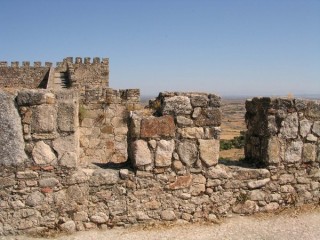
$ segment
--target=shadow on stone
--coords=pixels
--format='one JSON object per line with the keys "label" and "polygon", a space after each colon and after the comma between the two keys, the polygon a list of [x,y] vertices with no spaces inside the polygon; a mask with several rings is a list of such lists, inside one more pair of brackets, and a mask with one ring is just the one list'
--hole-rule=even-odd
{"label": "shadow on stone", "polygon": [[117,163],[112,162],[104,163],[92,163],[95,165],[103,169],[132,169],[132,168],[129,161],[125,161],[127,162]]}
{"label": "shadow on stone", "polygon": [[245,168],[250,168],[255,169],[260,168],[264,168],[265,166],[263,163],[259,162],[258,163],[253,161],[252,160],[247,158],[243,158],[238,160],[226,158],[220,158],[218,162],[218,164],[220,164],[228,166],[237,166]]}

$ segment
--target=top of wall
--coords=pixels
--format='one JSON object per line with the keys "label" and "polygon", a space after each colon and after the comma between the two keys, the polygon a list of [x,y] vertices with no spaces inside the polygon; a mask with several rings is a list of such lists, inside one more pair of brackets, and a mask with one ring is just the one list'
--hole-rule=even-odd
{"label": "top of wall", "polygon": [[100,87],[105,88],[109,86],[109,59],[96,57],[92,58],[88,57],[80,58],[82,57],[67,57],[61,62],[57,62],[55,68],[51,68],[54,65],[50,62],[45,62],[43,66],[40,61],[37,61],[32,64],[28,61],[24,61],[20,64],[17,60],[9,64],[5,61],[0,61],[0,87],[7,88],[27,88],[31,89],[40,88],[46,88],[47,86],[46,82],[48,81],[50,67],[54,73],[55,72],[59,74],[65,75],[72,88],[78,89],[84,93],[86,87]]}
{"label": "top of wall", "polygon": [[32,89],[37,88],[41,88],[43,84],[41,83],[46,80],[48,76],[50,67],[52,66],[52,62],[45,62],[44,67],[40,61],[34,62],[32,66],[29,61],[23,61],[21,65],[18,61],[11,62],[11,65],[4,61],[0,61],[0,87],[7,88],[28,88]]}

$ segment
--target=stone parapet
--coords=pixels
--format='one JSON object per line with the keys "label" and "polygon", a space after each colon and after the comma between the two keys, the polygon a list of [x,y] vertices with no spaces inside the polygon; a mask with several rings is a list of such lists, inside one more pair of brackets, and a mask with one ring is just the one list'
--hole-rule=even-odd
{"label": "stone parapet", "polygon": [[316,101],[296,99],[272,98],[254,98],[246,101],[246,110],[247,108],[246,119],[247,127],[245,153],[247,158],[267,166],[288,166],[295,165],[299,166],[305,164],[314,165],[318,165],[320,161],[319,155],[320,149],[319,141],[320,133],[320,102]]}
{"label": "stone parapet", "polygon": [[[44,234],[59,231],[71,233],[77,231],[120,226],[126,227],[139,224],[153,224],[159,222],[174,222],[178,220],[187,222],[216,221],[231,214],[247,215],[259,212],[271,212],[292,205],[319,202],[319,185],[320,175],[319,168],[311,167],[292,168],[288,171],[281,169],[256,169],[219,165],[211,167],[205,172],[192,173],[181,175],[171,172],[159,172],[154,173],[143,171],[133,171],[129,168],[113,169],[90,168],[76,169],[69,169],[48,165],[23,168],[1,168],[0,185],[2,196],[0,203],[0,235],[19,234],[23,233]],[[162,147],[167,145],[160,143]]]}
{"label": "stone parapet", "polygon": [[39,88],[45,88],[49,73],[49,70],[52,63],[46,62],[43,67],[41,62],[34,62],[33,66],[30,65],[30,62],[26,61],[22,62],[22,66],[18,61],[12,62],[10,67],[7,62],[2,61],[0,64],[0,88],[19,88],[17,89],[26,88],[32,89]]}
{"label": "stone parapet", "polygon": [[22,90],[17,93],[16,101],[21,120],[22,130],[26,154],[29,156],[29,164],[42,166],[45,165],[59,165],[67,167],[74,167],[78,164],[79,148],[79,142],[78,97],[77,93],[70,90],[66,90],[53,93],[47,90]]}
{"label": "stone parapet", "polygon": [[174,171],[181,176],[193,172],[197,172],[206,171],[207,168],[217,164],[219,156],[219,142],[221,118],[220,99],[217,95],[202,93],[191,93],[165,92],[159,94],[159,96],[149,104],[149,110],[134,111],[131,115],[129,126],[129,132],[130,142],[129,151],[131,160],[136,168],[140,170],[155,171]]}

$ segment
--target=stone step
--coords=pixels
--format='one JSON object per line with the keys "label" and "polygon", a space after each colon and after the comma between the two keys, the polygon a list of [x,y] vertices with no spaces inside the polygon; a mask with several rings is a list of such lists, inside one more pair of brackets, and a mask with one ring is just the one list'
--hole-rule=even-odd
{"label": "stone step", "polygon": [[68,75],[66,73],[62,72],[55,72],[54,75],[54,77],[65,77]]}

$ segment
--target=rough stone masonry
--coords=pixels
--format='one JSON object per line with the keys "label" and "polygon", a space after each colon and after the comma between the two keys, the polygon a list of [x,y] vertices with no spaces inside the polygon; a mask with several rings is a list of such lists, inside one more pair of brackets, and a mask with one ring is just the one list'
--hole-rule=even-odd
{"label": "rough stone masonry", "polygon": [[[91,63],[87,57],[84,63],[78,57],[75,63],[69,57],[50,72],[46,89],[10,89],[4,88],[0,90],[0,211],[0,235],[27,233],[44,233],[50,231],[70,232],[117,226],[127,226],[162,221],[184,221],[188,222],[213,221],[230,213],[243,214],[252,214],[256,212],[269,212],[290,205],[319,202],[320,158],[320,102],[290,99],[255,98],[246,102],[246,118],[248,129],[246,136],[246,157],[254,163],[246,167],[238,165],[225,165],[219,162],[219,140],[221,119],[220,98],[214,94],[196,93],[163,92],[144,109],[140,106],[138,89],[114,90],[108,87],[106,60],[102,64],[97,58]],[[69,83],[65,89],[55,88],[54,71],[65,72]],[[77,63],[83,74],[75,74]]]}

